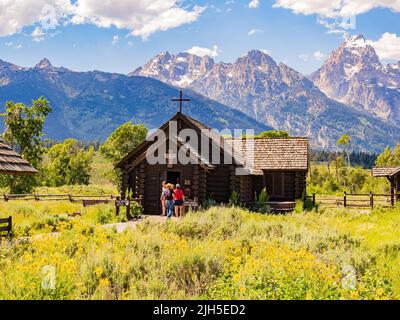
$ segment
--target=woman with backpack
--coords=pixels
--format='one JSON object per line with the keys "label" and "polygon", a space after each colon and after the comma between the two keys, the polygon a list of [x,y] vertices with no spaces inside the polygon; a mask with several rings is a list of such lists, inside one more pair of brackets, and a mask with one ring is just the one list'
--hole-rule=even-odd
{"label": "woman with backpack", "polygon": [[173,192],[174,186],[171,184],[167,184],[166,189],[164,193],[165,201],[166,199],[167,215],[168,219],[172,218],[174,214],[174,190]]}

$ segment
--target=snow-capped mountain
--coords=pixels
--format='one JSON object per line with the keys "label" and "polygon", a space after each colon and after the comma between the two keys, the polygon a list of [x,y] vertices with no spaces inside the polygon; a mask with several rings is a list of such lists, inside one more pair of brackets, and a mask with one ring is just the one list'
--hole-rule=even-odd
{"label": "snow-capped mountain", "polygon": [[141,76],[154,78],[178,87],[188,87],[195,81],[207,74],[212,68],[214,64],[213,60],[207,56],[203,57],[198,57],[198,56],[186,53],[181,53],[177,55],[172,55],[167,52],[162,52],[144,66],[139,68],[130,74],[130,76]]}
{"label": "snow-capped mountain", "polygon": [[374,49],[362,35],[349,37],[338,49],[333,52],[321,68],[311,75],[311,78],[318,87],[330,97],[375,115],[382,119],[396,124],[400,124],[400,62],[393,64],[383,65],[380,61]]}
{"label": "snow-capped mountain", "polygon": [[[261,51],[253,50],[233,63],[215,62],[209,57],[202,58],[187,54],[174,55],[167,53],[163,53],[157,56],[143,67],[136,70],[132,74],[158,79],[171,85],[175,85],[191,89],[205,96],[241,111],[259,121],[277,129],[286,130],[293,135],[304,135],[312,138],[312,146],[316,148],[335,148],[336,140],[344,133],[352,134],[354,142],[364,149],[380,148],[389,143],[384,138],[387,132],[396,137],[390,144],[397,139],[400,135],[393,126],[387,124],[383,120],[355,108],[347,106],[328,97],[309,79],[286,65],[282,63],[278,64],[268,55]],[[371,140],[374,147],[370,147]]]}

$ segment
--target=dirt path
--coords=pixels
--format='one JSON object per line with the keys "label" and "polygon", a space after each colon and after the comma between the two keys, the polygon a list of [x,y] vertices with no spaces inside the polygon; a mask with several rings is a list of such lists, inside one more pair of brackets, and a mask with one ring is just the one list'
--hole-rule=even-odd
{"label": "dirt path", "polygon": [[[155,223],[165,223],[168,219],[164,216],[145,216],[141,219],[136,221],[131,221],[123,223],[119,223],[109,224],[102,226],[105,228],[111,228],[115,227],[117,232],[118,233],[122,233],[126,230],[132,230],[136,228],[136,226],[145,221],[149,221]],[[177,218],[172,218],[173,221]]]}

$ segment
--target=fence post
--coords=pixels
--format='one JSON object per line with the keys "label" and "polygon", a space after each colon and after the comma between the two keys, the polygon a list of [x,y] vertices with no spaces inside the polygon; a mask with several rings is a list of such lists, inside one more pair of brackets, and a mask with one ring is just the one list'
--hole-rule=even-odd
{"label": "fence post", "polygon": [[119,216],[120,209],[119,205],[120,197],[116,197],[116,203],[115,201],[116,211],[116,216]]}
{"label": "fence post", "polygon": [[391,206],[394,207],[395,203],[395,189],[394,182],[393,180],[389,181],[391,182],[391,186],[390,190],[391,196]]}
{"label": "fence post", "polygon": [[73,202],[72,195],[70,194],[68,194],[69,201],[72,202]]}
{"label": "fence post", "polygon": [[11,234],[12,230],[12,216],[9,217],[8,226],[8,234]]}
{"label": "fence post", "polygon": [[143,206],[143,197],[141,194],[139,197],[139,202],[140,206]]}
{"label": "fence post", "polygon": [[8,198],[5,193],[4,195],[3,193],[4,198],[4,202],[8,202]]}
{"label": "fence post", "polygon": [[34,196],[35,201],[39,201],[39,198],[37,194],[32,195]]}
{"label": "fence post", "polygon": [[370,193],[370,205],[371,209],[374,209],[374,195],[371,191]]}
{"label": "fence post", "polygon": [[347,206],[347,192],[344,192],[344,202],[343,202],[345,209]]}

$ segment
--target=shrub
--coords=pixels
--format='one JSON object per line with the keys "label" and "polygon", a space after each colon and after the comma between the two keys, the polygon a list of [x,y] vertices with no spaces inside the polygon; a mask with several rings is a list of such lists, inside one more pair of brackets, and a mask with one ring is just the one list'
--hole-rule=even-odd
{"label": "shrub", "polygon": [[201,209],[204,211],[205,211],[213,207],[217,206],[217,204],[216,200],[215,200],[211,198],[207,199],[209,200],[204,201],[201,205]]}
{"label": "shrub", "polygon": [[131,202],[131,204],[130,213],[133,218],[138,218],[142,216],[143,214],[143,207],[137,203],[135,202]]}
{"label": "shrub", "polygon": [[268,204],[269,197],[267,193],[266,188],[264,188],[257,197],[257,194],[255,194],[255,198],[254,211],[264,214],[270,213],[271,212],[271,208]]}
{"label": "shrub", "polygon": [[112,222],[113,219],[115,215],[115,212],[110,206],[106,205],[101,205],[97,207],[96,212],[97,222],[103,225]]}
{"label": "shrub", "polygon": [[241,197],[239,192],[233,191],[230,198],[229,203],[230,206],[235,207],[243,207],[243,205],[241,201]]}

